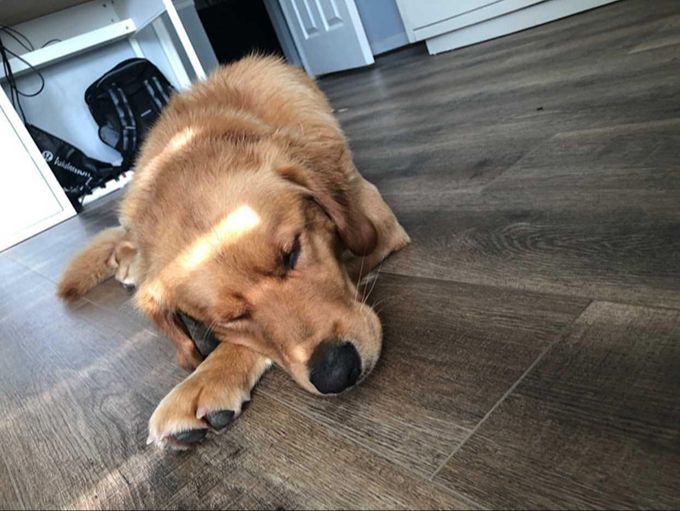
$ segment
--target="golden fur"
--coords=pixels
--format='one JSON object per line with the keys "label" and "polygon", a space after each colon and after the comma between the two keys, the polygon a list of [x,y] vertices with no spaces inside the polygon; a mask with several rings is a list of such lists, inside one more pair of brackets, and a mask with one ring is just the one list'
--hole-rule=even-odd
{"label": "golden fur", "polygon": [[[252,387],[272,361],[284,369],[306,390],[317,392],[309,379],[308,363],[315,348],[326,339],[349,339],[361,355],[363,377],[371,370],[379,357],[382,333],[379,320],[371,308],[357,300],[357,290],[350,276],[362,267],[365,274],[391,252],[404,247],[410,240],[378,193],[355,169],[346,140],[323,94],[304,73],[273,58],[250,57],[216,71],[208,80],[173,98],[146,141],[137,163],[137,171],[121,205],[121,229],[106,231],[68,269],[58,291],[65,299],[79,296],[111,272],[102,266],[103,254],[121,246],[134,248],[134,254],[126,250],[127,264],[137,283],[136,303],[175,344],[181,366],[196,371],[164,398],[150,421],[150,441],[182,445],[172,440],[177,432],[206,427],[205,415],[211,411],[229,409],[238,414]],[[180,310],[210,327],[221,342],[205,363],[176,316]],[[301,248],[296,267],[289,269],[281,262],[297,242]],[[357,257],[346,265],[342,254],[347,249]]]}
{"label": "golden fur", "polygon": [[113,277],[124,285],[131,286],[136,282],[134,275],[136,259],[136,249],[127,230],[122,227],[107,228],[96,236],[88,246],[75,255],[59,283],[57,292],[60,297],[66,300],[74,300],[85,294],[104,280]]}

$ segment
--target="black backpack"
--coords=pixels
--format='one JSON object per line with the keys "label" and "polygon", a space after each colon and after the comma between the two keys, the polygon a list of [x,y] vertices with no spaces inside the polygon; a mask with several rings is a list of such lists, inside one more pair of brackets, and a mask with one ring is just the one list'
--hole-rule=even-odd
{"label": "black backpack", "polygon": [[123,61],[108,71],[87,88],[84,99],[99,128],[99,136],[102,141],[122,154],[121,165],[114,165],[91,158],[70,143],[27,122],[26,127],[77,212],[82,210],[82,198],[96,188],[105,185],[109,180],[117,179],[131,168],[144,138],[175,90],[158,69],[147,60],[135,58]]}
{"label": "black backpack", "polygon": [[86,89],[85,100],[94,119],[99,126],[99,137],[106,144],[120,152],[123,157],[122,167],[129,169],[131,166],[144,138],[175,90],[162,73],[149,60],[138,58],[123,61],[107,72]]}

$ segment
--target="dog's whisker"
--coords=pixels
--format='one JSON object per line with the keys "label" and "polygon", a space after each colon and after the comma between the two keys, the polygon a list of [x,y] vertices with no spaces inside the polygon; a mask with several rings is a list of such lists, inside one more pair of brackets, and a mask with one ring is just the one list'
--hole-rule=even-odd
{"label": "dog's whisker", "polygon": [[362,295],[361,302],[365,304],[368,289],[369,285],[373,284],[378,277],[379,269],[368,273],[364,279],[366,281],[364,286],[362,289]]}
{"label": "dog's whisker", "polygon": [[213,336],[215,335],[215,331],[214,329],[218,322],[218,320],[213,320],[207,327],[206,329],[209,336]]}
{"label": "dog's whisker", "polygon": [[355,294],[354,298],[356,302],[357,299],[358,301],[359,285],[360,287],[362,277],[365,258],[363,255],[361,258],[361,263],[359,272],[359,276],[356,283]]}
{"label": "dog's whisker", "polygon": [[382,266],[382,261],[376,270],[376,274],[371,286],[370,290],[367,292],[362,302],[363,303],[365,304],[375,288],[375,286],[379,277]]}
{"label": "dog's whisker", "polygon": [[391,297],[383,297],[375,303],[370,305],[375,311],[378,306],[383,305],[389,301],[387,300]]}

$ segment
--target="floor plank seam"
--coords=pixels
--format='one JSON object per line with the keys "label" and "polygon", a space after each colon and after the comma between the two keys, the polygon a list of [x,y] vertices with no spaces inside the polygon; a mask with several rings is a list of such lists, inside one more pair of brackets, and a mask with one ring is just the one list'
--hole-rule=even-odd
{"label": "floor plank seam", "polygon": [[[122,314],[121,320],[126,321],[131,321],[145,331],[157,338],[163,340],[166,338],[161,336],[155,331],[150,329],[133,318],[117,309],[111,308],[105,305],[92,300],[86,296],[78,298],[102,311],[103,311],[117,315]],[[27,270],[37,275],[43,279],[51,283],[56,285],[56,282],[48,276],[32,268],[23,262],[22,261],[11,258],[13,261],[22,266]],[[99,331],[104,332],[97,325],[97,321],[84,319],[85,321]],[[115,328],[116,333],[123,333]]]}
{"label": "floor plank seam", "polygon": [[320,421],[313,416],[309,415],[305,411],[291,403],[282,400],[275,395],[265,390],[259,390],[269,398],[278,403],[297,412],[333,434],[338,435],[359,447],[368,451],[387,463],[399,467],[411,475],[421,480],[430,482],[448,493],[453,497],[460,500],[475,509],[486,509],[470,498],[438,482],[434,481],[425,474],[416,471],[404,464],[395,460],[387,458],[381,453],[373,448],[358,441],[353,437],[333,428],[327,424]]}
{"label": "floor plank seam", "polygon": [[524,288],[491,284],[481,282],[477,282],[448,278],[444,278],[416,275],[397,271],[387,270],[383,270],[379,273],[402,277],[404,277],[436,282],[445,282],[462,285],[466,285],[498,290],[503,290],[524,293],[530,293],[558,298],[571,299],[579,299],[593,301],[612,301],[610,300],[601,300],[596,297],[591,296],[566,294],[549,291],[542,291],[531,288]]}
{"label": "floor plank seam", "polygon": [[56,285],[58,283],[54,279],[43,273],[37,269],[26,263],[16,256],[12,255],[11,250],[7,249],[9,250],[0,254],[0,255],[4,255],[3,254],[14,262],[20,265],[33,273],[38,275],[44,279]]}
{"label": "floor plank seam", "polygon": [[0,253],[0,256],[5,255],[3,256],[7,257],[15,263],[21,266],[26,270],[30,272],[55,285],[55,287],[57,283],[51,278],[38,270],[34,268],[15,256],[13,256],[10,251],[5,251],[7,252]]}
{"label": "floor plank seam", "polygon": [[521,383],[557,344],[567,338],[576,322],[596,300],[591,300],[571,322],[565,326],[564,331],[559,335],[550,343],[543,350],[512,385],[508,389],[489,410],[484,416],[431,475],[429,479],[433,481],[438,474],[448,463],[455,455],[481,427],[494,412],[515,390]]}
{"label": "floor plank seam", "polygon": [[[131,316],[117,309],[111,308],[105,305],[92,300],[85,297],[81,297],[82,300],[102,311],[110,313],[120,317],[121,320],[127,322],[131,322],[142,330],[148,333],[154,337],[164,342],[168,341],[170,340],[155,329],[150,329],[145,325]],[[85,318],[86,321],[98,330],[96,321]],[[125,335],[124,333],[116,328],[113,330],[120,334]]]}
{"label": "floor plank seam", "polygon": [[482,288],[528,293],[566,299],[576,299],[589,300],[589,306],[591,302],[599,302],[631,306],[670,311],[680,311],[680,306],[676,308],[670,306],[628,301],[624,300],[617,300],[609,298],[601,298],[597,296],[591,296],[575,294],[567,294],[550,291],[543,291],[531,288],[524,288],[489,284],[481,282],[476,282],[447,278],[443,278],[415,275],[397,271],[387,270],[383,270],[379,273],[390,275],[437,282],[447,282],[455,284],[475,286]]}

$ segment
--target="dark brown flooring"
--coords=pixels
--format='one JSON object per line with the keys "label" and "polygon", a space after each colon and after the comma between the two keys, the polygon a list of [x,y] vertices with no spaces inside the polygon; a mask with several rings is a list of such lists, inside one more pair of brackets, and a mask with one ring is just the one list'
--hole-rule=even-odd
{"label": "dark brown flooring", "polygon": [[110,281],[69,309],[54,299],[54,283],[70,255],[102,227],[115,223],[116,197],[0,255],[0,439],[0,507],[289,508],[680,508],[680,3],[676,0],[626,0],[612,5],[508,37],[431,58],[418,46],[381,58],[375,67],[320,80],[349,136],[359,168],[380,187],[413,238],[413,245],[384,264],[372,298],[385,324],[383,360],[365,384],[342,399],[318,399],[303,392],[278,370],[266,374],[247,413],[229,430],[188,453],[163,452],[145,445],[146,422],[158,401],[184,374],[175,365],[172,349],[132,307],[128,293]]}

